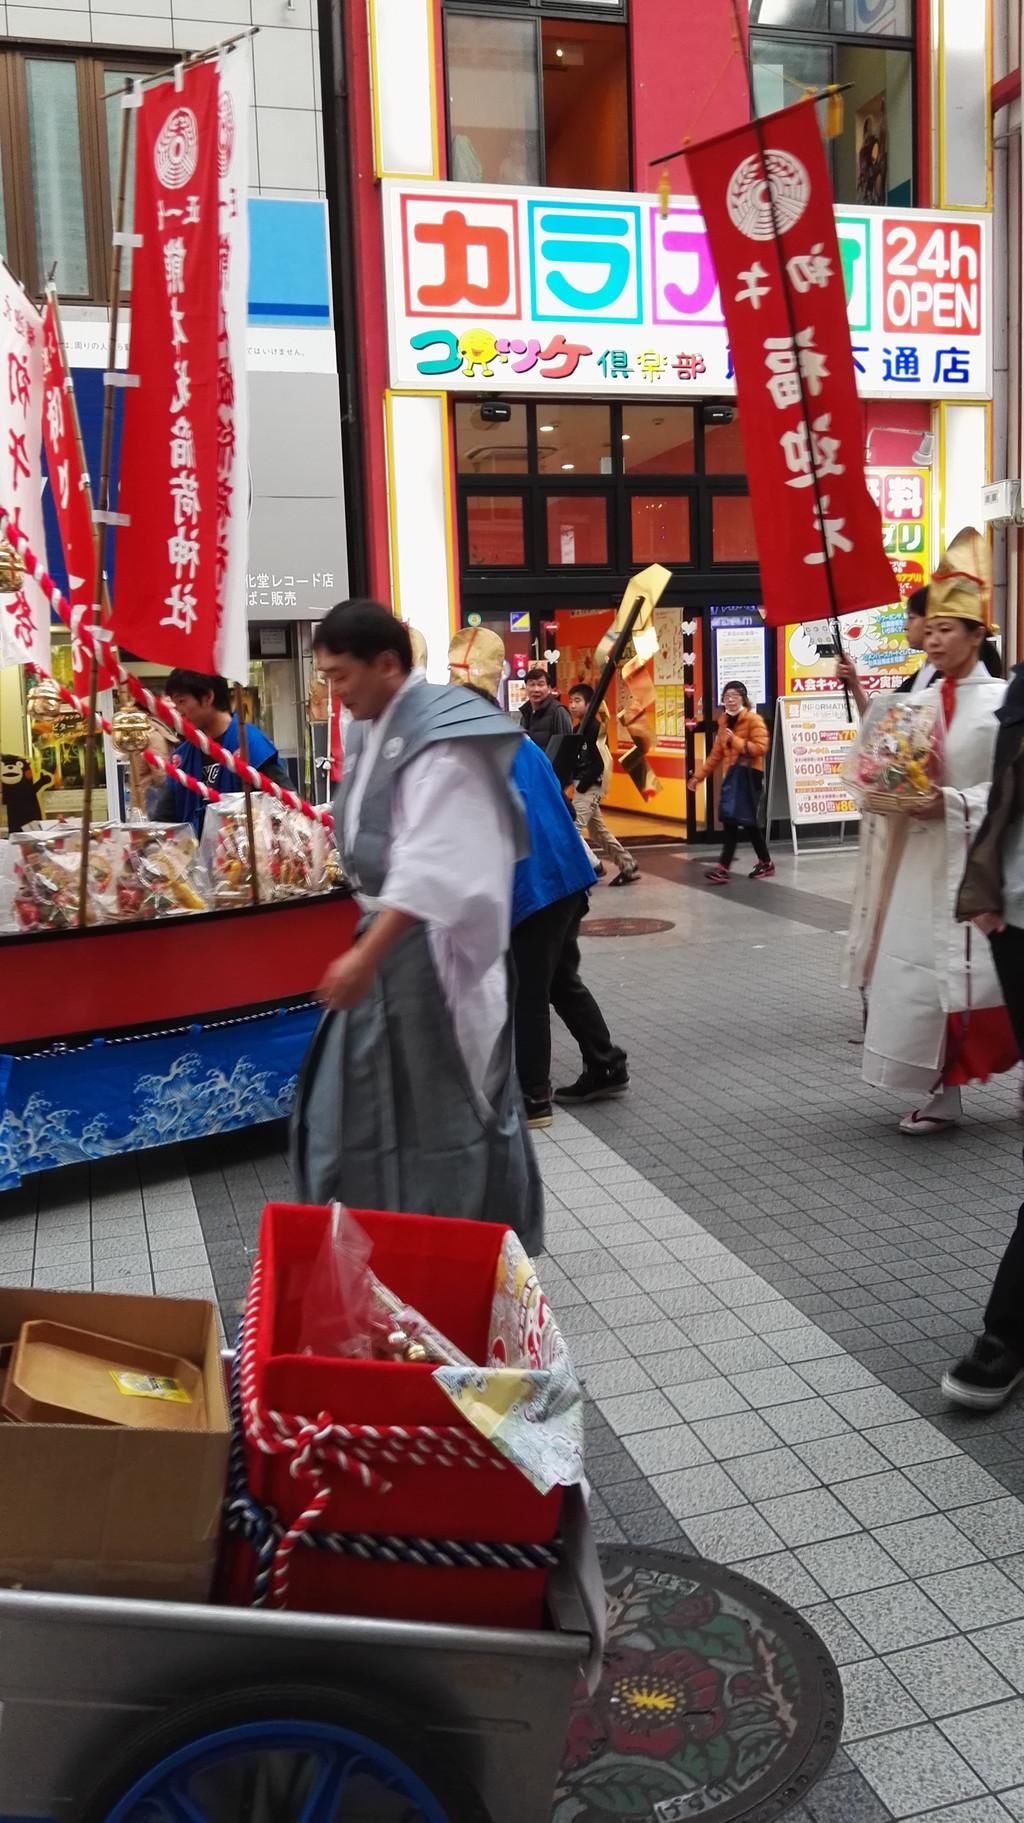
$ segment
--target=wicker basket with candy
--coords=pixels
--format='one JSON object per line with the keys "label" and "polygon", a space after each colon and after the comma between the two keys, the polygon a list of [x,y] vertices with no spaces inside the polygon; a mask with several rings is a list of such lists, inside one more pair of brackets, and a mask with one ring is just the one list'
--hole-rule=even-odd
{"label": "wicker basket with candy", "polygon": [[875,699],[868,707],[845,774],[863,809],[883,814],[907,813],[933,794],[941,780],[945,730],[940,704],[899,696]]}

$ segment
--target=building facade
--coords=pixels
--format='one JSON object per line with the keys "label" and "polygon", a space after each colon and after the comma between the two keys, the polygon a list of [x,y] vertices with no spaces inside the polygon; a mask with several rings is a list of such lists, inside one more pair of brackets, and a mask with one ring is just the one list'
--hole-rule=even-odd
{"label": "building facade", "polygon": [[[358,331],[365,539],[362,583],[425,632],[433,675],[441,675],[451,628],[489,623],[506,639],[514,685],[532,659],[549,654],[561,686],[586,673],[628,575],[655,559],[668,565],[673,581],[658,611],[656,814],[684,820],[691,835],[710,828],[711,804],[687,799],[685,778],[705,749],[722,678],[742,663],[760,700],[831,689],[830,670],[797,627],[772,635],[760,623],[757,560],[729,350],[702,221],[688,191],[684,159],[673,163],[671,212],[662,220],[654,194],[664,153],[745,121],[752,101],[764,113],[835,82],[845,89],[843,130],[828,142],[863,415],[865,458],[896,574],[892,607],[847,630],[850,647],[878,689],[898,681],[900,599],[929,574],[945,537],[981,515],[981,487],[993,472],[993,362],[999,355],[992,276],[991,30],[978,0],[743,0],[738,28],[729,3],[698,7],[660,0],[374,0],[341,11],[353,262],[359,276]],[[626,778],[615,777],[611,803],[641,808]]]}
{"label": "building facade", "polygon": [[[251,705],[304,789],[327,790],[322,724],[308,721],[311,623],[348,590],[341,429],[323,150],[319,30],[311,0],[129,0],[124,6],[69,0],[67,4],[0,7],[0,251],[31,294],[38,295],[52,269],[58,290],[88,457],[94,473],[98,455],[106,353],[115,178],[122,118],[121,92],[130,77],[146,77],[173,64],[174,59],[259,27],[251,42],[253,101],[249,119],[251,276],[249,292],[250,530],[248,606],[252,638]],[[36,755],[42,770],[57,772],[66,790],[49,794],[50,809],[73,811],[82,758],[73,740],[62,751]],[[28,737],[12,674],[4,676],[2,744],[20,747]],[[62,581],[56,525],[47,524],[52,567]],[[68,663],[58,635],[57,668]]]}

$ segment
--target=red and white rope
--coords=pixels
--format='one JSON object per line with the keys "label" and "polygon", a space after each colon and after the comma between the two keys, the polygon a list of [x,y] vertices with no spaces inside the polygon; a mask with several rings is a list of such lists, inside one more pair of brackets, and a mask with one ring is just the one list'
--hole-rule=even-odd
{"label": "red and white rope", "polygon": [[74,627],[82,646],[102,664],[109,664],[119,682],[127,687],[135,699],[154,718],[180,737],[191,742],[206,756],[215,759],[255,790],[262,791],[310,819],[332,827],[333,819],[329,808],[315,806],[291,791],[270,781],[256,769],[206,735],[165,700],[152,693],[110,653],[105,653],[94,629],[80,616],[77,621],[71,606],[32,549],[25,534],[0,505],[0,533],[17,550],[26,570],[47,598],[52,609],[69,629]]}
{"label": "red and white rope", "polygon": [[[186,772],[173,761],[167,759],[152,749],[146,747],[139,756],[207,802],[215,803],[220,801],[222,794]],[[76,709],[87,722],[90,708],[86,700],[78,696],[51,674],[37,664],[28,664],[26,671],[54,685],[65,702]],[[97,710],[95,719],[96,725],[109,735],[113,733],[111,720]]]}

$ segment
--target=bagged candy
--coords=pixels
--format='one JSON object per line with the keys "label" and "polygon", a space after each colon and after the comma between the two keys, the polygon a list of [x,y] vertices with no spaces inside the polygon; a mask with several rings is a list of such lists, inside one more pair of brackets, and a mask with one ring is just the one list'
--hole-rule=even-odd
{"label": "bagged candy", "polygon": [[[79,925],[81,830],[77,826],[58,824],[13,834],[10,840],[16,851],[16,886],[12,910],[17,928],[22,931],[73,929]],[[122,832],[120,825],[93,825],[89,844],[87,895],[87,922],[91,925],[111,922],[117,918],[116,878],[119,860],[118,840]]]}
{"label": "bagged candy", "polygon": [[[219,802],[208,805],[200,845],[200,864],[208,880],[210,897],[214,905],[221,908],[247,905],[253,902],[251,865],[248,826],[243,792],[222,796]],[[261,901],[270,898],[265,839],[256,799],[253,806],[257,856],[257,874]]]}
{"label": "bagged candy", "polygon": [[846,779],[865,810],[886,813],[901,812],[930,796],[941,781],[945,731],[940,705],[897,695],[874,699],[869,705],[845,771]]}
{"label": "bagged candy", "polygon": [[117,915],[126,921],[143,921],[206,910],[206,904],[193,876],[198,848],[195,836],[188,824],[159,824],[131,823],[121,831],[120,859],[116,880]]}
{"label": "bagged candy", "polygon": [[289,899],[323,891],[327,888],[327,862],[328,840],[323,825],[269,797],[263,797],[258,803],[262,839],[265,843],[270,894],[275,899]]}

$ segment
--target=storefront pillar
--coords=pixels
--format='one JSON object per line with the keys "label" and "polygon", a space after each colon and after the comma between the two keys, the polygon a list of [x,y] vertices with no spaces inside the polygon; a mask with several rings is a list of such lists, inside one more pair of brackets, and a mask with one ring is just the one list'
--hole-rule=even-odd
{"label": "storefront pillar", "polygon": [[390,540],[391,602],[395,612],[421,632],[428,648],[428,676],[435,682],[447,681],[447,654],[450,637],[457,624],[457,600],[448,399],[443,393],[387,392],[385,399]]}

